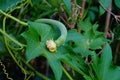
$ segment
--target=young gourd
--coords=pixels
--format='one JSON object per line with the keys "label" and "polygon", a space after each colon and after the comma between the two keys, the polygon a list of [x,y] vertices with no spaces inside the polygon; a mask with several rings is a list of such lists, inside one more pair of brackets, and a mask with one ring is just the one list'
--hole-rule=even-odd
{"label": "young gourd", "polygon": [[67,30],[65,26],[63,26],[65,25],[60,22],[55,20],[49,19],[39,19],[35,21],[37,22],[50,24],[54,26],[58,27],[61,33],[61,35],[58,39],[54,41],[55,40],[48,40],[46,41],[46,45],[50,52],[55,52],[56,51],[58,46],[62,45],[65,41],[67,36]]}

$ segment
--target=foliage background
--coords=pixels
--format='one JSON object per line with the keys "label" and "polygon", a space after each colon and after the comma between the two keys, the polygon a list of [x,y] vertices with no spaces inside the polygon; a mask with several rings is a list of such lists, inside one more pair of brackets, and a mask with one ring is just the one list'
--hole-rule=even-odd
{"label": "foliage background", "polygon": [[[56,80],[95,80],[120,80],[120,75],[119,77],[120,69],[119,65],[120,61],[120,33],[120,23],[119,25],[120,19],[120,4],[119,0],[62,0],[7,0],[0,0],[0,57],[0,80],[8,80],[6,79],[15,80],[40,80],[44,79],[49,80],[47,79]],[[44,18],[53,19],[62,22],[66,26],[68,33],[67,38],[64,45],[59,46],[56,53],[52,53],[47,50],[45,46],[45,41],[52,38],[56,40],[60,34],[60,31],[54,26],[48,24],[35,22],[35,20],[39,19]],[[26,22],[30,27],[24,27],[24,25],[12,18],[12,19],[1,12],[2,10],[9,15],[13,16],[21,21]]]}

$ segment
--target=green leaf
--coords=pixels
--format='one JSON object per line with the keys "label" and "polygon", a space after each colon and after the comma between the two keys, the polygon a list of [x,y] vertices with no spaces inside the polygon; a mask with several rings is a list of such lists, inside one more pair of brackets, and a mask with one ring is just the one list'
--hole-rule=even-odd
{"label": "green leaf", "polygon": [[75,70],[81,74],[81,70],[82,71],[86,72],[87,70],[86,66],[82,57],[82,56],[74,54],[70,53],[72,54],[66,54],[66,56],[62,58],[63,63],[67,64],[68,65]]}
{"label": "green leaf", "polygon": [[[101,4],[100,9],[100,14],[99,12],[100,15],[104,14],[106,8],[106,10],[107,10],[112,1],[113,0],[99,0],[100,4]],[[102,6],[102,7],[101,8],[101,6]],[[104,10],[104,8],[105,8],[105,9]]]}
{"label": "green leaf", "polygon": [[49,54],[47,54],[47,58],[48,62],[50,65],[55,75],[56,80],[60,80],[62,75],[62,66],[60,61],[59,58],[60,55],[58,53],[54,54],[55,53],[51,54],[53,53]]}
{"label": "green leaf", "polygon": [[76,31],[77,30],[69,30],[68,32],[68,36],[66,41],[67,47],[68,45],[70,49],[74,51],[73,52],[80,54],[83,56],[87,56],[89,54],[93,52],[89,50],[90,40],[88,37],[84,36]]}
{"label": "green leaf", "polygon": [[45,45],[46,40],[51,39],[53,38],[53,34],[51,34],[55,32],[51,30],[53,29],[49,26],[49,25],[41,23],[32,22],[28,22],[29,26],[29,30],[21,35],[23,35],[23,36],[27,41],[27,45],[26,56],[28,61],[30,61],[30,60],[39,56],[42,55],[46,48]]}
{"label": "green leaf", "polygon": [[[51,26],[43,23],[32,22],[28,22],[29,27],[28,31],[25,32],[21,35],[26,39],[27,43],[27,51],[26,49],[27,53],[26,51],[26,56],[28,60],[29,61],[34,58],[39,56],[39,55],[43,54],[44,51],[47,51],[46,46],[45,48],[46,41],[52,39],[57,39],[54,37],[58,34],[54,34],[56,33],[55,30],[53,30]],[[43,51],[40,51],[41,50]]]}
{"label": "green leaf", "polygon": [[72,14],[72,9],[70,0],[63,0],[63,2],[65,5],[65,9],[70,17]]}
{"label": "green leaf", "polygon": [[[48,49],[47,49],[45,44],[47,40],[52,39],[52,38],[55,39],[58,37],[58,32],[55,27],[51,26],[47,24],[35,22],[28,22],[29,27],[27,31],[22,34],[24,38],[25,38],[27,42],[26,55],[27,60],[29,61],[39,56],[43,56],[47,59],[50,66],[55,76],[55,78],[56,80],[60,80],[62,76],[62,67],[61,60],[66,64],[67,64],[78,72],[81,73],[82,73],[82,69],[84,71],[88,71],[82,66],[86,65],[84,64],[84,60],[82,60],[82,56],[81,58],[80,54],[73,54],[74,52],[72,53],[70,48],[66,47],[66,43],[65,45],[60,45],[62,46],[58,47],[57,51],[52,53],[53,52],[49,52]],[[75,34],[80,35],[77,32],[73,31],[72,35],[77,35]],[[78,36],[78,40],[80,38],[82,38],[82,36]],[[73,38],[69,36],[69,39]],[[77,50],[78,49],[74,50],[77,51]],[[84,42],[83,40],[82,42]],[[78,43],[77,45],[79,45]],[[77,42],[77,39],[76,40]]]}
{"label": "green leaf", "polygon": [[90,44],[90,48],[94,50],[97,49],[101,49],[103,44],[106,42],[101,38],[95,38],[97,39],[93,39]]}
{"label": "green leaf", "polygon": [[92,65],[95,72],[97,76],[98,80],[120,80],[120,75],[119,77],[120,71],[120,67],[118,67],[112,64],[112,52],[110,47],[107,43],[104,48],[100,58],[97,58],[99,57],[95,54],[94,53],[93,60],[93,64]]}
{"label": "green leaf", "polygon": [[71,30],[69,31],[68,32],[68,36],[66,41],[67,45],[67,47],[68,45],[70,49],[74,51],[73,52],[81,54],[82,56],[86,56],[93,53],[94,52],[89,50],[89,49],[96,50],[97,49],[101,49],[102,45],[108,41],[104,40],[103,35],[101,37],[101,33],[97,32],[97,30],[94,34],[92,33],[91,35],[91,31],[94,32],[93,30],[89,30],[87,33],[86,31],[84,35],[83,33],[83,35],[79,33],[75,30]]}
{"label": "green leaf", "polygon": [[[105,37],[104,36],[104,33],[102,32],[97,31],[98,25],[99,24],[95,24],[88,27],[91,27],[86,31],[82,34],[90,39],[101,38]],[[85,24],[85,23],[84,22],[84,24]]]}
{"label": "green leaf", "polygon": [[62,53],[61,55],[58,47],[58,51],[57,51],[53,53],[49,52],[47,48],[46,47],[46,41],[52,39],[56,39],[58,35],[58,33],[55,27],[53,26],[51,26],[47,24],[35,22],[28,22],[29,27],[27,31],[22,34],[22,36],[26,39],[27,43],[26,56],[27,60],[29,61],[37,57],[42,56],[46,57],[50,65],[50,66],[52,69],[55,76],[56,80],[60,80],[62,76],[62,70],[60,60],[59,58],[62,57]]}
{"label": "green leaf", "polygon": [[[97,31],[98,25],[99,24],[96,24],[92,25],[89,20],[90,19],[87,19],[84,21],[79,20],[79,26],[78,26],[80,30],[85,31],[83,33],[84,39],[85,37],[84,43],[86,39],[87,40],[86,44],[88,41],[88,45],[84,44],[89,47],[86,47],[94,50],[97,49],[101,49],[102,45],[106,42],[108,41],[104,39],[104,35],[103,32],[101,32]],[[80,45],[83,44],[82,42]]]}
{"label": "green leaf", "polygon": [[120,1],[118,0],[114,0],[115,4],[119,9],[120,7]]}
{"label": "green leaf", "polygon": [[9,11],[8,10],[13,8],[14,7],[19,3],[23,1],[24,0],[0,0],[0,9],[5,11]]}
{"label": "green leaf", "polygon": [[103,15],[105,12],[106,11],[102,8],[104,7],[99,6],[99,16]]}
{"label": "green leaf", "polygon": [[[101,49],[102,45],[108,41],[104,39],[104,36],[102,32],[97,31],[98,24],[96,24],[92,25],[87,18],[87,20],[86,20],[84,21],[86,22],[82,21],[78,21],[80,22],[79,25],[80,25],[79,29],[85,31],[81,34],[76,31],[77,30],[72,30],[68,31],[67,44],[68,42],[69,49],[70,47],[73,51],[73,52],[82,54],[82,56],[85,56],[93,53],[93,51],[88,50],[90,49],[94,50],[99,49]],[[69,43],[72,42],[72,45]]]}
{"label": "green leaf", "polygon": [[97,17],[96,13],[98,13],[98,8],[93,6],[94,7],[90,7],[88,14],[88,15],[93,23],[94,20],[95,22],[96,15]]}
{"label": "green leaf", "polygon": [[90,30],[92,25],[90,22],[90,21],[88,17],[85,21],[79,20],[78,24],[78,28],[81,30],[86,31]]}

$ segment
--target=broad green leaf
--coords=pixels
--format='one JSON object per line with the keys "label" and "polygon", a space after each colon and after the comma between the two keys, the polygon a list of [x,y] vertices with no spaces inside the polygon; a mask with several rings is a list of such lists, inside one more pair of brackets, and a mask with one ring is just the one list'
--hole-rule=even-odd
{"label": "broad green leaf", "polygon": [[115,4],[119,9],[120,7],[120,1],[118,0],[114,0]]}
{"label": "broad green leaf", "polygon": [[[48,50],[45,45],[46,41],[53,38],[54,39],[56,39],[58,36],[58,34],[55,34],[59,32],[57,31],[56,33],[56,28],[54,28],[54,27],[47,24],[34,22],[28,22],[29,26],[28,30],[22,34],[24,38],[25,38],[27,42],[26,55],[28,61],[30,61],[30,60],[40,56],[43,56],[47,59],[50,66],[55,76],[55,78],[56,80],[60,80],[62,76],[62,69],[61,60],[66,64],[67,64],[78,72],[81,73],[82,73],[82,69],[84,72],[87,71],[85,67],[82,67],[86,64],[84,64],[84,60],[82,60],[82,56],[81,58],[80,54],[74,54],[75,52],[70,49],[70,48],[65,45],[67,44],[62,45],[59,47],[58,47],[57,51],[52,53],[48,51]],[[74,31],[70,34],[74,36],[81,35],[75,31]],[[82,36],[78,36],[78,38],[74,40],[77,41],[77,39],[82,39]],[[73,39],[72,36],[69,36],[69,40]],[[84,42],[85,39],[83,38],[82,42]],[[79,43],[76,44],[79,45]],[[80,46],[81,48],[83,47],[81,46]],[[77,50],[78,49],[74,50],[77,51]]]}
{"label": "broad green leaf", "polygon": [[[104,33],[102,32],[97,31],[98,25],[99,24],[96,24],[89,26],[90,28],[82,34],[90,39],[103,38],[104,37]],[[85,23],[84,22],[84,24],[85,24]]]}
{"label": "broad green leaf", "polygon": [[52,69],[54,73],[56,80],[60,80],[62,75],[62,71],[61,66],[62,66],[60,62],[59,58],[63,56],[58,54],[60,54],[60,51],[57,51],[53,53],[49,52],[45,45],[47,40],[54,39],[56,39],[58,35],[54,27],[43,23],[32,22],[28,22],[29,27],[28,31],[27,31],[22,34],[24,38],[25,38],[27,42],[26,57],[28,61],[29,61],[39,56],[45,56],[47,59],[50,65],[50,66]]}
{"label": "broad green leaf", "polygon": [[89,44],[89,39],[79,33],[75,30],[72,30],[68,31],[68,36],[66,42],[68,45],[73,51],[73,52],[78,53],[83,55],[81,56],[84,56],[88,55],[89,51],[88,50],[89,46],[90,42]]}
{"label": "broad green leaf", "polygon": [[22,34],[25,39],[26,39],[27,43],[27,48],[26,52],[27,50],[26,55],[28,61],[29,61],[34,58],[39,56],[42,55],[46,48],[45,46],[45,42],[50,39],[52,39],[54,35],[53,36],[54,30],[53,32],[51,27],[52,26],[50,26],[46,24],[33,22],[28,22],[29,26],[29,30],[26,32]]}
{"label": "broad green leaf", "polygon": [[[65,45],[60,47],[59,48],[57,52],[57,54],[61,55],[60,56],[59,59],[64,63],[68,65],[70,68],[74,69],[74,70],[82,75],[84,74],[82,73],[87,73],[88,72],[88,68],[85,63],[83,57],[79,54],[77,54],[72,51],[71,50],[68,46]],[[89,77],[84,75],[84,77],[91,78]],[[59,54],[58,52],[59,50]]]}
{"label": "broad green leaf", "polygon": [[84,32],[83,36],[87,36],[85,37],[88,38],[89,42],[89,48],[93,50],[97,49],[101,49],[102,45],[108,41],[104,38],[104,36],[103,32],[101,32],[97,31],[98,25],[99,24],[94,24],[94,26],[93,24],[89,30]]}
{"label": "broad green leaf", "polygon": [[70,53],[72,54],[66,54],[66,56],[62,58],[63,63],[67,64],[68,65],[75,70],[81,74],[82,70],[84,72],[87,72],[86,64],[85,64],[83,59],[82,56],[81,56],[77,54],[78,55],[74,54]]}
{"label": "broad green leaf", "polygon": [[105,11],[100,5],[99,7],[99,16],[103,15],[105,12]]}
{"label": "broad green leaf", "polygon": [[91,24],[89,19],[84,20],[86,21],[79,20],[78,25],[78,27],[80,30],[87,31],[91,29],[92,24]]}
{"label": "broad green leaf", "polygon": [[[90,80],[90,77],[86,75],[84,75],[82,74],[87,73],[88,73],[88,68],[84,61],[83,57],[79,54],[74,53],[67,45],[65,45],[61,47],[60,52],[61,50],[63,54],[64,53],[64,56],[61,57],[60,60],[71,68],[73,69],[80,74],[83,75],[83,76],[84,77]],[[64,51],[65,52],[63,52],[63,51]]]}
{"label": "broad green leaf", "polygon": [[92,40],[91,39],[90,48],[90,49],[94,49],[93,50],[97,49],[101,49],[103,44],[106,42],[101,38],[97,38]]}
{"label": "broad green leaf", "polygon": [[101,32],[97,31],[98,25],[98,24],[91,25],[93,24],[91,24],[89,19],[87,19],[84,21],[79,20],[79,29],[83,31],[83,33],[81,34],[74,30],[68,32],[68,39],[67,37],[68,42],[71,41],[73,42],[73,45],[71,47],[75,53],[79,53],[83,55],[84,56],[89,55],[87,54],[91,54],[94,52],[89,50],[89,49],[96,50],[97,49],[101,49],[102,45],[108,41],[104,39],[104,35],[103,32]]}
{"label": "broad green leaf", "polygon": [[112,64],[112,52],[110,47],[107,43],[104,48],[100,58],[95,54],[94,53],[93,60],[93,64],[92,65],[95,72],[97,76],[98,80],[120,80],[120,75],[119,77],[120,71],[120,67],[118,67]]}
{"label": "broad green leaf", "polygon": [[87,30],[83,35],[77,32],[76,30],[72,30],[68,31],[68,36],[66,41],[67,45],[67,47],[68,45],[70,49],[74,51],[73,52],[81,54],[83,56],[85,56],[93,53],[94,52],[89,50],[89,49],[96,50],[97,49],[101,49],[102,45],[108,41],[104,39],[104,37],[100,32],[96,31],[96,28],[92,28],[94,29]]}
{"label": "broad green leaf", "polygon": [[89,36],[90,42],[90,49],[95,49],[93,50],[97,49],[101,49],[102,45],[108,41],[104,38],[104,33],[102,32],[97,31],[98,25],[99,24],[94,24],[92,27],[92,29],[86,33],[87,35],[90,34]]}
{"label": "broad green leaf", "polygon": [[56,54],[52,53],[54,54],[51,53],[47,53],[49,54],[46,54],[47,59],[49,64],[51,67],[53,71],[53,72],[55,75],[56,80],[60,80],[62,75],[62,67],[59,57],[60,56],[59,53],[54,53]]}
{"label": "broad green leaf", "polygon": [[70,17],[72,14],[72,9],[70,0],[63,0],[63,2],[65,5],[65,9],[69,15]]}
{"label": "broad green leaf", "polygon": [[89,11],[89,16],[92,22],[93,20],[94,22],[96,15],[93,11]]}
{"label": "broad green leaf", "polygon": [[95,14],[98,13],[98,8],[96,7],[90,7],[88,14],[88,15],[93,23],[93,20],[94,22],[97,15]]}
{"label": "broad green leaf", "polygon": [[19,3],[24,0],[0,0],[0,8],[1,10],[8,11],[8,10],[13,8],[14,7]]}
{"label": "broad green leaf", "polygon": [[107,10],[112,1],[113,0],[99,0],[100,5],[101,3],[100,10],[100,14],[99,12],[100,15],[104,14],[106,8],[106,10]]}

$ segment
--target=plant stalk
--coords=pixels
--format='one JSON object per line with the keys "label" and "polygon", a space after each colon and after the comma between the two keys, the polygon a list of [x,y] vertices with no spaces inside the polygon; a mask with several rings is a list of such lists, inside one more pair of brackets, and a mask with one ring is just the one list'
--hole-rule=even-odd
{"label": "plant stalk", "polygon": [[28,26],[28,24],[22,21],[21,21],[18,19],[6,13],[1,10],[0,9],[0,13],[1,13],[7,17],[11,18],[12,19],[21,24],[25,26]]}
{"label": "plant stalk", "polygon": [[58,46],[62,45],[65,41],[67,36],[67,30],[65,26],[63,26],[65,25],[60,22],[55,20],[49,19],[37,19],[35,22],[45,23],[50,24],[54,26],[58,27],[61,33],[61,36],[56,40],[55,41],[56,45]]}
{"label": "plant stalk", "polygon": [[62,65],[62,69],[63,71],[69,79],[69,80],[73,80],[73,79],[69,74],[64,68]]}
{"label": "plant stalk", "polygon": [[25,46],[26,45],[24,45],[12,38],[1,29],[0,28],[0,33],[1,33],[12,41],[21,47],[21,48]]}
{"label": "plant stalk", "polygon": [[[111,15],[108,11],[107,13],[105,26],[105,37],[106,39],[109,33],[109,29],[110,30],[109,28],[110,24],[110,19]],[[111,11],[112,7],[112,3],[111,3],[108,8],[109,11]]]}

